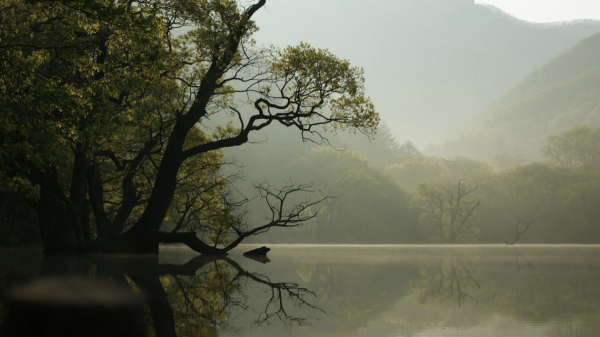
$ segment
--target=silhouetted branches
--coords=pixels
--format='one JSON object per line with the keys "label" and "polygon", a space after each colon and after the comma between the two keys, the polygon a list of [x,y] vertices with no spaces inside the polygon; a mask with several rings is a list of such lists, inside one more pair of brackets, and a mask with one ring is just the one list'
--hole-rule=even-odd
{"label": "silhouetted branches", "polygon": [[524,228],[519,225],[521,225],[521,221],[520,217],[517,217],[517,221],[514,228],[515,231],[513,235],[514,235],[511,241],[506,241],[505,239],[505,243],[508,245],[513,245],[517,242],[521,235],[525,233],[529,228],[534,221],[533,217],[528,221],[524,223]]}

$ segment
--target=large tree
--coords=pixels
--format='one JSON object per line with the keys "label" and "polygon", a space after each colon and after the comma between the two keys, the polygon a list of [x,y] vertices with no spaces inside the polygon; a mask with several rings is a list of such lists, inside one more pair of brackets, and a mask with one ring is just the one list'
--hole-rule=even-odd
{"label": "large tree", "polygon": [[[367,134],[373,133],[380,119],[365,92],[362,70],[324,50],[313,48],[306,44],[282,49],[257,47],[251,37],[257,29],[252,17],[266,4],[265,0],[246,2],[229,0],[143,1],[56,1],[44,2],[15,0],[5,2],[0,10],[1,21],[0,54],[1,77],[0,182],[4,191],[25,197],[38,213],[45,249],[67,251],[90,248],[89,218],[94,223],[96,239],[95,248],[111,247],[133,251],[156,252],[159,242],[182,242],[202,253],[224,253],[249,235],[260,233],[274,226],[292,227],[314,215],[307,213],[311,201],[290,207],[285,204],[289,194],[310,190],[306,185],[287,186],[278,192],[258,186],[272,212],[272,219],[262,226],[249,226],[233,211],[241,202],[229,197],[227,186],[229,177],[222,175],[220,149],[247,144],[251,133],[277,123],[298,131],[302,140],[328,143],[322,132],[350,129]],[[195,230],[205,228],[211,245],[198,238]],[[159,231],[166,219],[173,225],[170,233]],[[216,246],[229,240],[230,244],[223,249]]]}
{"label": "large tree", "polygon": [[5,1],[1,7],[0,52],[0,74],[1,126],[0,134],[1,166],[0,183],[5,193],[24,196],[37,212],[42,240],[47,250],[65,250],[84,249],[85,245],[81,223],[86,196],[86,173],[94,150],[113,137],[115,128],[131,117],[139,99],[145,96],[144,89],[159,78],[156,70],[163,68],[161,44],[161,21],[157,16],[160,7],[150,4],[112,3],[76,1],[60,2],[28,1]]}

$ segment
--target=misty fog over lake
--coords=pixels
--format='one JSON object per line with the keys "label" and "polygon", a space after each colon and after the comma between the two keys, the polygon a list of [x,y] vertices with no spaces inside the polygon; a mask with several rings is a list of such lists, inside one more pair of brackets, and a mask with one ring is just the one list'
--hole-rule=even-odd
{"label": "misty fog over lake", "polygon": [[409,0],[261,0],[37,1],[9,0],[0,5],[0,336],[216,336],[600,337],[600,7],[591,1]]}

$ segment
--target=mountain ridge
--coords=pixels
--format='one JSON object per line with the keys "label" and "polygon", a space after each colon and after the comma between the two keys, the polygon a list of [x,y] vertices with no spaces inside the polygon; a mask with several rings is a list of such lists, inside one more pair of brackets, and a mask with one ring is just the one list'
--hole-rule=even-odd
{"label": "mountain ridge", "polygon": [[597,95],[600,91],[600,33],[581,40],[578,44],[534,70],[497,99],[478,115],[476,120],[462,135],[435,148],[431,148],[428,152],[440,155],[464,155],[490,160],[495,155],[503,153],[517,154],[535,160],[541,159],[539,151],[549,135],[560,133],[576,125],[587,125],[594,128],[600,127],[600,99]]}
{"label": "mountain ridge", "polygon": [[[383,118],[401,141],[409,139],[421,148],[430,143],[439,143],[460,130],[491,102],[509,89],[531,71],[558,55],[584,38],[600,31],[600,22],[592,21],[551,24],[534,24],[516,19],[498,9],[462,0],[384,0],[366,3],[351,0],[303,1],[282,0],[271,4],[272,14],[279,11],[292,12],[296,15],[277,17],[262,12],[256,21],[261,23],[261,29],[256,35],[256,42],[281,46],[293,45],[303,41],[320,48],[326,48],[339,57],[350,60],[352,64],[364,68],[367,92]],[[311,18],[310,24],[306,25],[306,16]]]}

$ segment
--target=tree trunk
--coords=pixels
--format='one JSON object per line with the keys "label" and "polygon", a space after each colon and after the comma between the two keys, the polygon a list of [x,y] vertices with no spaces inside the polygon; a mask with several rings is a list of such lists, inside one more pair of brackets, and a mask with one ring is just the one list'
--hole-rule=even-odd
{"label": "tree trunk", "polygon": [[90,205],[92,209],[96,226],[97,233],[97,240],[107,240],[111,231],[111,223],[104,210],[104,192],[102,182],[96,164],[90,164],[87,171],[88,193]]}
{"label": "tree trunk", "polygon": [[82,234],[85,241],[86,242],[90,242],[92,239],[92,235],[90,225],[91,225],[90,221],[91,211],[90,202],[87,198],[84,202],[80,225],[82,229]]}
{"label": "tree trunk", "polygon": [[16,222],[17,218],[19,214],[19,209],[16,207],[15,207],[12,212],[12,218],[11,216],[9,231],[7,235],[6,239],[4,243],[5,245],[10,247],[11,245],[11,238]]}
{"label": "tree trunk", "polygon": [[163,158],[160,165],[152,192],[147,205],[142,215],[138,221],[126,234],[130,249],[137,252],[155,253],[158,252],[158,241],[147,235],[149,231],[157,231],[160,227],[165,217],[175,192],[177,175],[182,162],[182,149],[187,133],[190,128],[182,125],[181,119],[179,119],[176,124],[169,139]]}
{"label": "tree trunk", "polygon": [[251,18],[257,10],[265,6],[266,0],[260,0],[246,9],[237,26],[230,33],[228,37],[228,45],[223,56],[213,59],[204,76],[196,93],[194,102],[185,114],[179,115],[169,138],[157,175],[152,192],[147,205],[142,215],[136,224],[126,233],[129,246],[132,251],[153,253],[158,251],[158,241],[148,235],[149,231],[158,231],[165,217],[175,192],[177,176],[180,167],[185,159],[183,151],[183,145],[188,133],[196,124],[203,117],[207,114],[206,108],[218,87],[218,83],[236,55],[241,40],[247,30]]}
{"label": "tree trunk", "polygon": [[67,214],[70,215],[69,219],[77,240],[77,249],[81,251],[85,250],[86,243],[83,236],[81,221],[86,198],[86,192],[87,182],[86,177],[90,160],[85,148],[83,147],[77,149],[74,160],[71,181],[69,199],[71,205],[67,205]]}
{"label": "tree trunk", "polygon": [[89,160],[84,151],[75,152],[69,198],[65,195],[58,181],[58,174],[56,169],[52,167],[47,167],[42,171],[35,171],[31,173],[30,180],[40,186],[40,198],[33,205],[38,215],[41,236],[45,252],[69,252],[85,250],[86,243],[84,239],[81,224],[81,220],[86,194],[86,176]]}
{"label": "tree trunk", "polygon": [[176,337],[175,326],[175,320],[173,311],[167,296],[158,276],[154,272],[148,275],[144,272],[130,272],[126,273],[139,288],[143,294],[153,321],[156,337]]}
{"label": "tree trunk", "polygon": [[47,168],[44,172],[37,172],[35,181],[40,187],[40,197],[37,202],[33,204],[34,208],[38,214],[40,232],[45,252],[60,251],[75,251],[77,246],[74,233],[65,220],[66,212],[66,206],[63,200],[57,194],[53,187],[56,183],[56,177],[51,168]]}
{"label": "tree trunk", "polygon": [[[122,202],[115,216],[110,235],[111,238],[121,235],[126,224],[133,210],[137,204],[138,198],[133,182],[135,175],[136,167],[131,166],[122,181],[123,196]],[[139,157],[138,165],[141,159]]]}
{"label": "tree trunk", "polygon": [[247,236],[241,236],[223,248],[220,248],[209,245],[197,238],[196,233],[192,232],[184,233],[169,233],[157,231],[149,231],[148,235],[151,240],[158,243],[183,243],[196,252],[206,255],[226,255],[232,249],[238,246]]}

